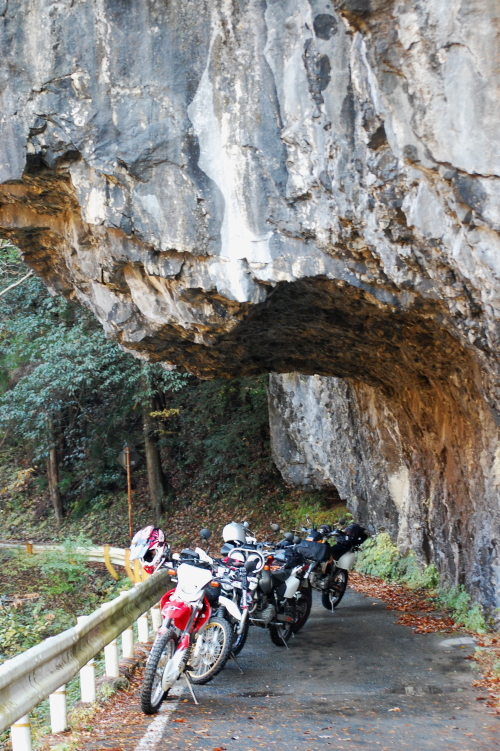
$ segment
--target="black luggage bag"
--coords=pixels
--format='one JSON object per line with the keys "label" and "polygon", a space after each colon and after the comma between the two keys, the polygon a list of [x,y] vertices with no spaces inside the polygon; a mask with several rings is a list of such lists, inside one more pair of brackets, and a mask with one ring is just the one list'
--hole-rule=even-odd
{"label": "black luggage bag", "polygon": [[297,552],[299,553],[309,560],[314,560],[320,563],[323,563],[329,560],[331,555],[331,546],[328,544],[302,540],[296,547]]}

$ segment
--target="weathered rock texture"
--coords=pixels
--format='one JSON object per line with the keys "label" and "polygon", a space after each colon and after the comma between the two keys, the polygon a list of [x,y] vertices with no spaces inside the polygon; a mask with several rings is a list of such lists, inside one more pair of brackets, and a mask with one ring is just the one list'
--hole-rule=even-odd
{"label": "weathered rock texture", "polygon": [[[361,434],[368,417],[363,407],[372,394],[372,414],[398,432],[401,462],[386,470],[417,478],[410,493],[423,520],[432,482],[442,522],[433,555],[443,557],[442,567],[481,584],[486,601],[494,601],[498,521],[495,464],[497,437],[499,373],[500,250],[499,7],[496,0],[177,0],[60,0],[0,0],[0,234],[17,242],[27,260],[54,290],[76,298],[93,310],[111,337],[137,355],[181,366],[204,377],[276,371],[349,378],[342,403],[356,405]],[[388,518],[397,521],[386,493]]]}
{"label": "weathered rock texture", "polygon": [[452,379],[448,387],[422,388],[407,381],[401,389],[390,394],[372,386],[349,379],[290,374],[271,376],[269,389],[273,456],[284,477],[294,484],[321,488],[334,486],[359,521],[377,530],[388,530],[404,552],[410,548],[416,551],[422,563],[434,562],[449,583],[467,584],[470,590],[487,605],[498,605],[499,570],[498,555],[500,456],[496,425],[488,408],[478,403],[466,380]]}

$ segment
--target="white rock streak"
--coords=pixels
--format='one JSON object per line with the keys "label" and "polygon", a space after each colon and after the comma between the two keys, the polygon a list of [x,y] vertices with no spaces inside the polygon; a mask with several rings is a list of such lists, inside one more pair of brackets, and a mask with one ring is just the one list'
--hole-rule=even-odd
{"label": "white rock streak", "polygon": [[272,232],[259,236],[255,234],[249,226],[245,206],[245,199],[243,183],[246,157],[242,152],[241,146],[234,142],[234,132],[230,118],[225,116],[220,123],[215,113],[213,91],[209,73],[212,48],[219,32],[218,28],[214,29],[207,62],[195,96],[188,108],[188,113],[198,137],[200,151],[199,166],[217,185],[224,197],[224,213],[221,231],[221,258],[227,261],[218,272],[222,271],[229,291],[234,298],[241,302],[251,299],[252,286],[246,272],[243,261],[250,263],[268,263],[272,260],[269,248],[269,242]]}

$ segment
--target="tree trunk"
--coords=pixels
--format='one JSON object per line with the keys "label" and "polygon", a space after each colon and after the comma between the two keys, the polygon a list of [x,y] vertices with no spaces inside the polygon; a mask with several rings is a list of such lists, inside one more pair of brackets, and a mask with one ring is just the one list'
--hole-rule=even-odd
{"label": "tree trunk", "polygon": [[162,470],[160,452],[154,432],[153,420],[149,414],[153,409],[152,399],[147,399],[143,408],[143,422],[145,449],[147,468],[150,499],[156,525],[160,524],[161,516],[165,510],[165,502],[167,495],[168,486]]}
{"label": "tree trunk", "polygon": [[47,459],[47,475],[50,498],[53,506],[57,524],[60,525],[63,517],[63,509],[59,486],[57,449],[56,448],[52,420],[48,419],[49,427],[49,436],[51,440],[51,445]]}

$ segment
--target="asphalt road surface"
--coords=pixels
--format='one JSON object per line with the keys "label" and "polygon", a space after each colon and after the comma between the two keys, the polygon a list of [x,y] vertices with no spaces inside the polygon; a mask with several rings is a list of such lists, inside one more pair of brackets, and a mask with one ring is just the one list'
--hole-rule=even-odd
{"label": "asphalt road surface", "polygon": [[173,699],[167,702],[153,729],[137,747],[137,751],[149,749],[253,751],[282,748],[303,751],[329,748],[389,750],[398,749],[480,751],[500,748],[500,719],[477,698],[483,695],[471,687],[475,676],[464,656],[471,653],[472,646],[460,644],[446,635],[415,635],[410,628],[395,624],[397,614],[378,600],[349,591],[334,615],[322,608],[317,594],[310,619],[302,631],[291,640],[289,650],[272,645],[267,631],[252,626],[247,644],[238,659],[245,675],[232,662],[210,684],[195,689],[201,705],[195,706],[185,690],[179,703]]}

